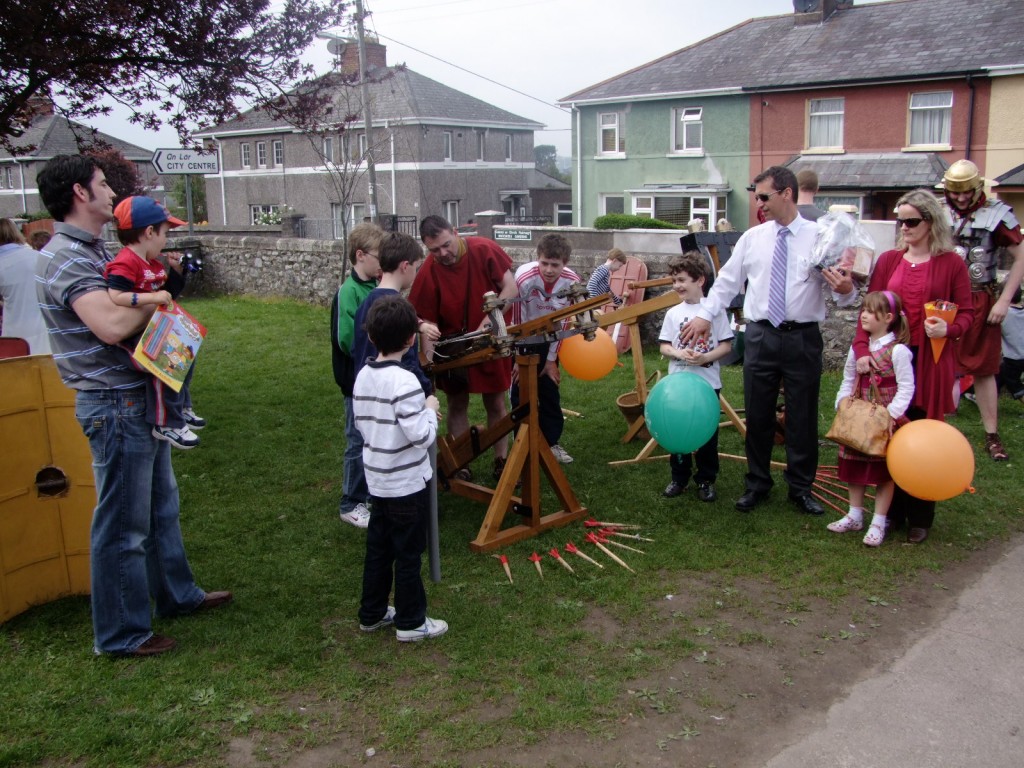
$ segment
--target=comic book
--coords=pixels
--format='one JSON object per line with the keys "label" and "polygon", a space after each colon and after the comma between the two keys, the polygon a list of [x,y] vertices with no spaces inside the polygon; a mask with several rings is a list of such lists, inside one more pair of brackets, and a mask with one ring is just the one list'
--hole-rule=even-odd
{"label": "comic book", "polygon": [[144,368],[176,392],[180,391],[186,376],[207,333],[206,329],[175,301],[168,306],[158,308],[143,332],[133,354],[134,359]]}

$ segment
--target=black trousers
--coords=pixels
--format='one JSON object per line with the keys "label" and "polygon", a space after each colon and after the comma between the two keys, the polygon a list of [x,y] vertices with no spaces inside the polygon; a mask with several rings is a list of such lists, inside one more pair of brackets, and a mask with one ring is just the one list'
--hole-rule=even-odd
{"label": "black trousers", "polygon": [[776,427],[776,407],[780,386],[784,387],[786,431],[787,468],[783,474],[791,495],[802,495],[810,492],[818,464],[818,402],[822,369],[823,342],[818,325],[813,323],[789,330],[780,330],[768,324],[747,323],[744,341],[744,393],[747,431],[745,445],[748,468],[746,479],[746,489],[762,493],[769,491],[773,484],[770,467]]}
{"label": "black trousers", "polygon": [[[697,484],[715,482],[720,469],[719,448],[719,430],[716,425],[714,433],[710,439],[693,453],[681,454],[671,454],[670,459],[671,480],[685,488],[692,474]],[[694,457],[697,471],[693,472]],[[721,393],[719,388],[715,394]]]}
{"label": "black trousers", "polygon": [[[549,377],[542,374],[549,348],[547,344],[527,346],[518,350],[520,354],[535,354],[540,355],[537,371],[538,422],[542,433],[549,446],[553,446],[559,443],[564,427],[564,417],[561,407],[559,386]],[[517,380],[512,386],[510,392],[510,402],[513,409],[519,405],[519,385]]]}
{"label": "black trousers", "polygon": [[[905,523],[908,528],[931,528],[935,519],[936,502],[922,499],[911,495],[896,484],[894,490],[894,494],[887,517],[888,522],[894,530],[899,530]],[[911,421],[926,418],[926,414],[924,410],[916,406],[912,406],[907,410],[906,415]],[[916,347],[914,351],[916,357]]]}

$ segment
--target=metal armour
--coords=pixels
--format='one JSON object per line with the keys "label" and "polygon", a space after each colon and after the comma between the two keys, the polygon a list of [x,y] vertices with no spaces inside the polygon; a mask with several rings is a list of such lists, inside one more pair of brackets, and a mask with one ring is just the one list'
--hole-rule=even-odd
{"label": "metal armour", "polygon": [[1001,221],[1012,230],[1019,225],[1011,207],[1001,201],[989,200],[984,205],[973,213],[966,222],[950,207],[950,221],[956,246],[955,250],[966,263],[972,286],[975,291],[996,281],[999,258],[1002,248],[995,244],[994,233]]}

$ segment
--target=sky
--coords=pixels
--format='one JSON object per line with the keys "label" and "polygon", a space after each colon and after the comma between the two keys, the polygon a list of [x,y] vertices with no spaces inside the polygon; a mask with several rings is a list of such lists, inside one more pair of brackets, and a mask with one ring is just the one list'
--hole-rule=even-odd
{"label": "sky", "polygon": [[[692,44],[751,18],[793,13],[793,0],[633,0],[629,2],[600,0],[410,0],[365,0],[364,6],[370,14],[365,27],[387,46],[388,65],[404,63],[412,70],[520,116],[542,123],[548,128],[535,134],[535,145],[554,144],[561,156],[571,156],[570,112],[554,105],[558,99]],[[123,109],[94,123],[99,130],[149,149],[179,146],[175,131],[147,132],[126,122]],[[331,59],[324,40],[315,40],[304,56],[322,72],[329,70]]]}

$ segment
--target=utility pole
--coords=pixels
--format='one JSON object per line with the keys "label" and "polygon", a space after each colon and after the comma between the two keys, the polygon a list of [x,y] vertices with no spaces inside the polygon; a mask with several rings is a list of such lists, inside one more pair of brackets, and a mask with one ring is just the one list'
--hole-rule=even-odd
{"label": "utility pole", "polygon": [[373,155],[372,126],[371,108],[367,80],[367,71],[363,21],[364,13],[362,0],[356,0],[356,13],[360,92],[365,127],[366,151],[365,159],[367,164],[369,195],[369,217],[372,223],[378,223],[378,213],[375,166]]}

